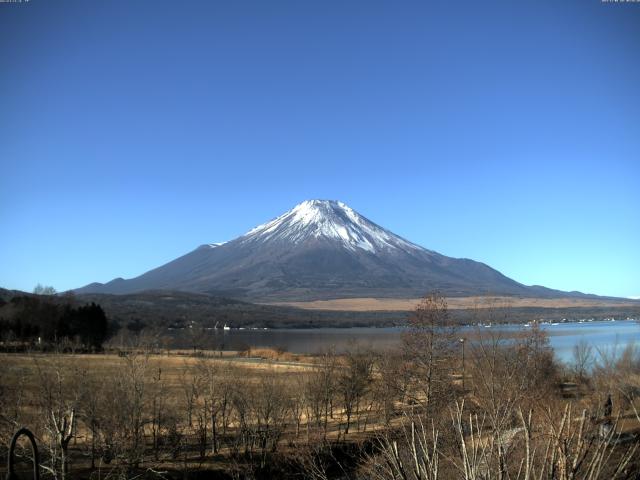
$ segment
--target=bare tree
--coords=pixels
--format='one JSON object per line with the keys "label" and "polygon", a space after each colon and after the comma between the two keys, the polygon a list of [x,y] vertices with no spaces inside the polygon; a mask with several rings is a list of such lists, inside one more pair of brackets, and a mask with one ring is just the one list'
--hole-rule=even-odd
{"label": "bare tree", "polygon": [[54,295],[57,293],[55,288],[51,286],[44,286],[39,283],[33,288],[33,293],[39,295]]}
{"label": "bare tree", "polygon": [[336,380],[336,374],[338,367],[337,362],[337,358],[333,351],[329,350],[321,355],[317,361],[315,370],[307,378],[308,381],[306,389],[307,403],[312,415],[307,417],[314,419],[317,427],[322,427],[323,434],[326,438],[329,418],[333,416],[333,405],[337,387]]}
{"label": "bare tree", "polygon": [[408,330],[403,337],[404,350],[408,360],[412,365],[414,390],[419,394],[412,400],[422,403],[428,408],[433,401],[434,397],[445,396],[452,390],[450,376],[454,362],[452,362],[456,351],[457,343],[456,329],[449,316],[446,298],[438,292],[434,292],[425,296],[417,306],[408,321]]}
{"label": "bare tree", "polygon": [[[307,397],[305,393],[306,382],[307,382],[305,373],[296,373],[293,381],[287,391],[288,399],[290,406],[291,415],[295,425],[295,439],[299,438],[303,415],[304,415],[305,411]],[[307,423],[309,422],[309,418],[307,418]]]}
{"label": "bare tree", "polygon": [[357,347],[347,352],[345,359],[345,365],[339,370],[338,383],[338,390],[342,398],[346,422],[344,433],[348,434],[353,414],[358,415],[360,402],[370,385],[372,379],[373,355],[367,351],[360,351]]}
{"label": "bare tree", "polygon": [[573,360],[572,367],[578,381],[583,382],[588,378],[588,375],[594,363],[595,359],[592,346],[583,338],[573,347]]}
{"label": "bare tree", "polygon": [[402,402],[405,398],[410,381],[411,374],[408,367],[408,363],[400,352],[392,351],[386,351],[376,356],[376,360],[375,369],[378,375],[373,387],[374,389],[373,396],[382,414],[385,425],[389,425],[389,423],[396,412],[396,402]]}
{"label": "bare tree", "polygon": [[88,447],[91,460],[91,469],[95,469],[95,462],[98,452],[98,444],[100,433],[101,412],[104,407],[103,403],[104,399],[104,390],[105,386],[103,378],[98,378],[95,374],[91,375],[87,374],[84,382],[82,382],[82,388],[80,396],[78,416],[79,419],[91,435],[91,442]]}
{"label": "bare tree", "polygon": [[55,479],[66,480],[69,469],[69,444],[75,433],[76,418],[75,414],[79,396],[76,382],[84,377],[72,363],[65,362],[56,354],[50,362],[42,362],[34,357],[34,362],[38,376],[41,392],[40,397],[43,426],[48,440],[49,466],[43,466]]}
{"label": "bare tree", "polygon": [[[570,406],[566,405],[559,416],[549,415],[537,418],[518,409],[516,413],[518,425],[507,434],[494,431],[478,416],[465,411],[464,403],[456,403],[451,412],[452,425],[457,447],[446,454],[445,441],[438,430],[415,419],[405,423],[398,437],[382,436],[380,454],[369,458],[371,477],[380,480],[437,480],[441,479],[478,480],[613,480],[621,478],[633,478],[634,471],[637,466],[635,457],[640,445],[637,439],[625,445],[620,443],[621,436],[615,423],[604,435],[598,434],[597,426],[590,424],[585,410],[575,417]],[[502,445],[502,450],[509,450],[515,454],[506,457],[498,456],[496,444]]]}
{"label": "bare tree", "polygon": [[257,389],[253,390],[254,396],[252,400],[252,408],[254,412],[256,437],[258,441],[261,454],[261,466],[265,465],[267,452],[275,452],[279,440],[287,427],[291,405],[286,387],[282,379],[271,372],[261,375]]}
{"label": "bare tree", "polygon": [[144,459],[145,445],[145,426],[148,422],[147,385],[147,374],[149,362],[148,355],[129,354],[120,358],[117,371],[112,371],[103,381],[110,387],[103,389],[104,397],[100,415],[98,421],[100,426],[102,458],[105,463],[110,463],[116,459],[123,474],[130,470],[138,468]]}
{"label": "bare tree", "polygon": [[65,480],[67,478],[68,470],[68,448],[70,440],[73,438],[75,427],[75,410],[72,408],[68,414],[63,414],[62,418],[57,417],[55,412],[51,412],[52,422],[53,425],[57,443],[60,448],[60,459],[61,465],[60,476],[61,480]]}
{"label": "bare tree", "polygon": [[154,457],[157,461],[159,458],[159,446],[161,434],[165,426],[167,403],[167,385],[163,373],[162,368],[159,366],[152,370],[151,381],[148,387],[150,402],[150,424]]}

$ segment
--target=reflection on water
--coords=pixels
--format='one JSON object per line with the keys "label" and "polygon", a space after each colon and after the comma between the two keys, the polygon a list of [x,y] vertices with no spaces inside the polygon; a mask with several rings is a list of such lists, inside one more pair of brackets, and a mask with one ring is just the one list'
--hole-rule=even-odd
{"label": "reflection on water", "polygon": [[[311,354],[332,348],[337,352],[343,352],[353,346],[355,341],[361,346],[381,350],[400,346],[403,329],[399,327],[384,328],[364,327],[351,328],[286,329],[264,330],[241,330],[237,329],[209,331],[209,343],[225,350],[236,350],[248,346],[256,348],[267,347],[282,348],[292,353]],[[549,334],[551,344],[559,360],[570,361],[572,357],[573,347],[583,339],[596,349],[610,354],[616,351],[621,351],[627,344],[640,342],[640,324],[635,321],[605,321],[577,323],[544,324],[540,326]],[[497,334],[508,336],[520,332],[526,332],[529,328],[522,325],[507,325],[487,327],[463,327],[461,334],[469,336],[471,340],[479,332]]]}

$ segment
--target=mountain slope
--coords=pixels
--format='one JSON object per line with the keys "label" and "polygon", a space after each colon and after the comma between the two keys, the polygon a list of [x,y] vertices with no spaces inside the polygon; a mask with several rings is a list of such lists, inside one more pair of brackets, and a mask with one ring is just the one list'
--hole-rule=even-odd
{"label": "mountain slope", "polygon": [[226,243],[204,245],[173,261],[130,280],[117,279],[105,284],[93,283],[76,291],[80,293],[130,293],[153,289],[178,290],[216,294],[256,300],[304,300],[355,297],[406,297],[419,296],[432,289],[438,289],[448,295],[456,296],[485,294],[518,295],[532,295],[532,289],[544,296],[567,295],[553,290],[524,286],[484,264],[472,260],[450,258],[412,243],[375,224],[341,202],[320,200],[304,201],[281,216],[251,230],[244,235]]}

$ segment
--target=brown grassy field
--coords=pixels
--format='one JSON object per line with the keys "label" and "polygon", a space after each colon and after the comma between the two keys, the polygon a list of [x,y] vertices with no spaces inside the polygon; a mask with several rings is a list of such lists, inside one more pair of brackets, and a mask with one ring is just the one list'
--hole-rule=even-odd
{"label": "brown grassy field", "polygon": [[[271,349],[252,349],[250,353],[176,350],[160,353],[131,350],[126,353],[86,354],[0,354],[0,412],[0,435],[4,443],[20,424],[30,426],[46,455],[42,468],[62,468],[51,461],[57,456],[50,418],[76,412],[77,422],[69,449],[71,478],[123,478],[151,472],[163,472],[161,478],[187,478],[189,472],[204,471],[213,478],[226,478],[234,472],[249,471],[283,459],[283,470],[313,472],[323,460],[319,460],[330,445],[348,449],[400,432],[420,409],[426,398],[419,382],[424,377],[400,357],[378,356],[366,351],[354,356],[302,356]],[[498,398],[508,398],[515,391],[526,387],[523,379],[539,374],[514,362],[516,357],[505,356],[500,367],[492,367],[495,356],[478,351],[466,358],[465,388],[458,362],[436,363],[448,373],[434,384],[443,403],[427,417],[450,436],[452,409],[464,398],[469,413],[491,414],[493,396],[486,393],[487,388],[500,392]],[[560,381],[559,371],[551,377],[539,376],[536,387],[518,399],[523,409],[534,403],[537,412],[542,412],[537,421],[548,421],[543,410],[562,412],[567,400],[578,411],[597,408],[603,392],[612,391],[614,376],[610,372],[568,389]],[[638,431],[638,417],[621,398],[615,398],[614,409],[622,415],[616,430],[632,436]],[[498,433],[489,424],[478,435],[480,440],[517,432],[508,427]],[[637,384],[636,377],[615,378],[616,385]],[[349,414],[346,399],[361,385]],[[366,454],[356,461],[372,460]],[[512,354],[521,355],[522,349],[513,349]],[[543,422],[540,429],[552,428]],[[533,337],[521,341],[525,346]]]}
{"label": "brown grassy field", "polygon": [[[259,421],[265,387],[270,388],[274,401],[289,405],[291,396],[300,395],[302,382],[316,368],[313,357],[301,357],[269,349],[254,349],[250,358],[239,356],[237,352],[226,352],[222,358],[218,352],[199,351],[196,355],[186,351],[172,351],[168,354],[130,353],[126,356],[115,354],[1,354],[0,389],[2,395],[0,421],[2,444],[6,444],[12,433],[21,425],[28,426],[34,432],[42,450],[46,451],[52,440],[44,413],[61,408],[66,415],[73,404],[79,419],[70,449],[74,473],[92,471],[87,455],[93,441],[86,415],[87,406],[83,405],[93,389],[103,399],[101,409],[107,412],[112,408],[125,410],[133,408],[121,394],[111,398],[108,393],[120,380],[141,375],[134,389],[144,393],[145,397],[140,406],[145,419],[141,424],[147,447],[143,462],[157,470],[186,471],[205,469],[212,471],[227,471],[234,467],[228,463],[234,447],[222,442],[217,454],[204,459],[195,452],[198,442],[197,415],[206,414],[207,406],[203,402],[208,395],[202,374],[207,369],[214,373],[218,391],[223,384],[231,404],[235,392],[239,392],[244,400],[251,402],[256,410],[251,422]],[[154,459],[150,453],[152,410],[159,398],[164,406],[165,415],[176,418],[176,427],[180,432],[182,454],[176,457],[166,451]],[[291,442],[309,438],[308,411],[301,412],[297,434],[292,424],[293,420],[282,421],[284,430],[276,441],[285,452]],[[339,424],[345,419],[336,409],[334,417],[328,422],[325,437],[334,439],[340,436]],[[230,416],[227,426],[228,432],[238,436],[240,426],[238,418]],[[165,427],[162,433],[165,443],[170,437],[171,427]],[[366,433],[355,429],[350,436],[354,440]],[[113,472],[113,466],[103,465],[104,472]],[[163,379],[154,387],[154,377]],[[102,413],[101,418],[110,418],[110,414]],[[266,408],[283,408],[273,405]],[[5,472],[0,465],[0,475]]]}
{"label": "brown grassy field", "polygon": [[[640,307],[640,302],[630,300],[565,298],[549,299],[535,298],[502,297],[447,297],[448,308],[456,310],[483,309],[500,307],[519,308],[531,307],[544,308],[611,307]],[[273,303],[273,305],[289,306],[313,310],[346,311],[410,311],[414,309],[421,299],[417,298],[402,299],[382,298],[346,298],[344,299],[322,300],[302,302],[293,302]]]}

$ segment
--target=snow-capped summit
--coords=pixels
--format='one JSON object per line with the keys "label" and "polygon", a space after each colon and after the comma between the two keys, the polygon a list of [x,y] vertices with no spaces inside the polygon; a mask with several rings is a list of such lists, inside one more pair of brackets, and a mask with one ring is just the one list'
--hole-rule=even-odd
{"label": "snow-capped summit", "polygon": [[373,253],[391,249],[410,250],[425,250],[407,241],[370,221],[342,202],[330,200],[307,200],[297,205],[292,209],[271,221],[256,227],[242,237],[243,241],[248,242],[281,241],[296,244],[311,240],[323,240],[337,241],[346,248],[350,250],[360,249]]}

